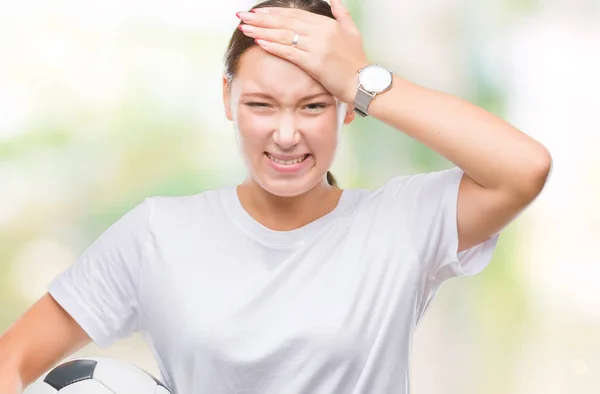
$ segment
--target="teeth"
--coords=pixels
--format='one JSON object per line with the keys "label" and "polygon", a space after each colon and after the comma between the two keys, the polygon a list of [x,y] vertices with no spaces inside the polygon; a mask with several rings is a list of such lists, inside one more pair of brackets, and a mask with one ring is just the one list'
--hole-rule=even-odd
{"label": "teeth", "polygon": [[281,160],[267,153],[267,156],[273,161],[279,164],[286,165],[291,165],[299,163],[305,160],[308,156],[309,155],[304,155],[291,160]]}

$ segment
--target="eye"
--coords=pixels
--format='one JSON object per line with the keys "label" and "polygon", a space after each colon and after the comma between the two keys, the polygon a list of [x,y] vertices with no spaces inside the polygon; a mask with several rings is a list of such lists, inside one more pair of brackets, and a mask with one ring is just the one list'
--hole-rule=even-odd
{"label": "eye", "polygon": [[328,107],[328,104],[318,102],[320,103],[311,103],[305,106],[310,112],[319,112],[319,111]]}
{"label": "eye", "polygon": [[262,102],[246,102],[245,105],[251,107],[259,107],[257,108],[265,107],[269,107],[269,104]]}

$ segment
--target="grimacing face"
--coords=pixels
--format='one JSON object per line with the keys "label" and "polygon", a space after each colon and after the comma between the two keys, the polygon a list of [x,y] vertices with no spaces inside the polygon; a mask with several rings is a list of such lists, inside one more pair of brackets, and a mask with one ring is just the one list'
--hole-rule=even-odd
{"label": "grimacing face", "polygon": [[253,180],[269,193],[283,197],[297,196],[307,192],[319,184],[326,184],[325,177],[333,162],[336,152],[341,128],[345,123],[349,123],[355,118],[352,109],[332,96],[315,80],[296,65],[266,52],[258,46],[253,46],[242,55],[238,71],[229,87],[224,77],[223,84],[223,98],[227,118],[234,122],[239,151]]}

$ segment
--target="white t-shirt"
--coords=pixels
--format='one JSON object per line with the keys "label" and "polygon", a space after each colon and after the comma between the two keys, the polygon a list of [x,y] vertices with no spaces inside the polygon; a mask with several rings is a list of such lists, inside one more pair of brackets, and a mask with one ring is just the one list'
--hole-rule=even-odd
{"label": "white t-shirt", "polygon": [[416,325],[441,284],[453,276],[478,274],[490,261],[498,236],[457,255],[457,191],[463,172],[457,167],[448,170],[393,178],[377,190],[345,189],[335,210],[302,228],[291,231],[273,231],[256,222],[241,206],[234,185],[183,197],[149,197],[110,227],[69,268],[49,285],[49,292],[102,349],[135,332],[141,332],[154,353],[165,384],[176,394],[282,394],[408,393],[410,341]]}

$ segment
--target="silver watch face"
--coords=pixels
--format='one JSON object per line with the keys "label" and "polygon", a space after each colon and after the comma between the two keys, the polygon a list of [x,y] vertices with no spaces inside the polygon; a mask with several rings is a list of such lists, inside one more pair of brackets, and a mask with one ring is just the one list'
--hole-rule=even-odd
{"label": "silver watch face", "polygon": [[380,93],[386,90],[391,86],[392,82],[392,73],[388,70],[381,66],[377,65],[370,65],[361,70],[359,74],[359,81],[363,88],[368,91],[374,93]]}

